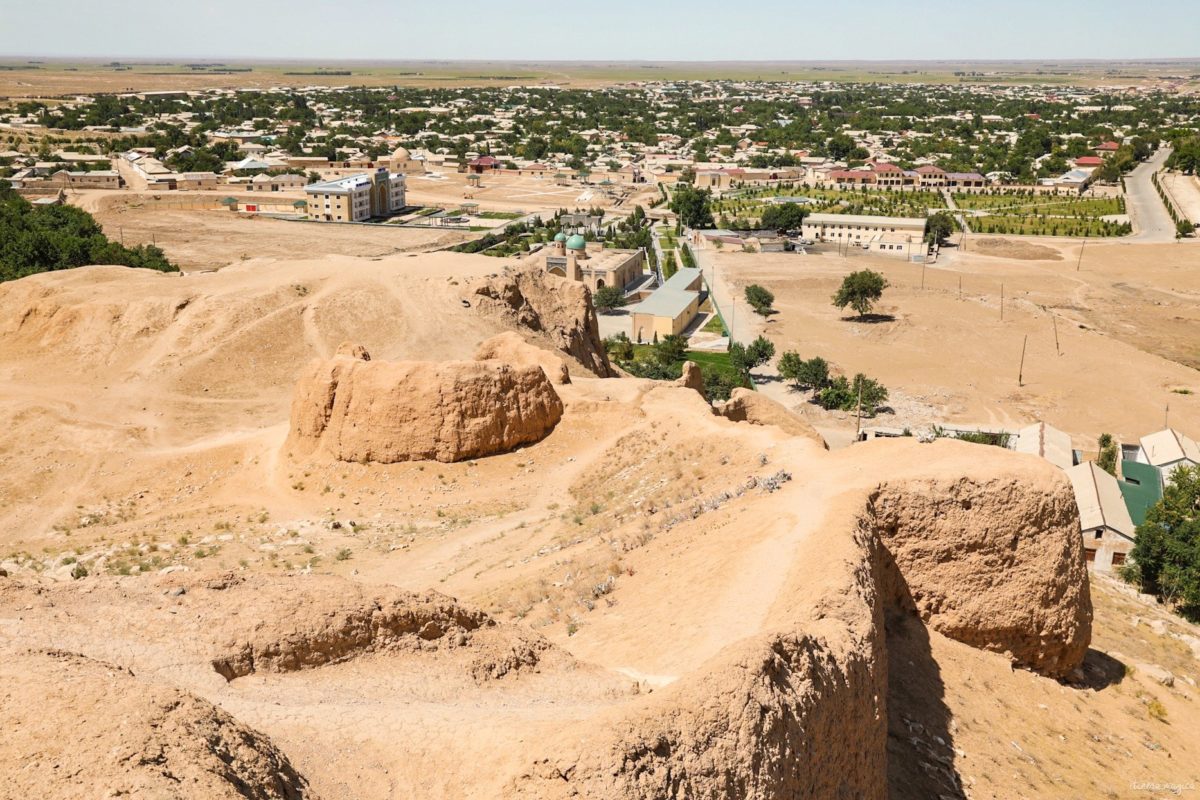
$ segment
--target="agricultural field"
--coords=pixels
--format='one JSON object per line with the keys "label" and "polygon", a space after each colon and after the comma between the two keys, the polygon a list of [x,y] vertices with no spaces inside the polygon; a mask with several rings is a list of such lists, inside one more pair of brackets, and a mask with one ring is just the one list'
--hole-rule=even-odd
{"label": "agricultural field", "polygon": [[735,229],[752,226],[749,221],[759,219],[765,209],[774,203],[792,200],[804,205],[810,213],[861,214],[894,217],[925,217],[930,209],[945,209],[947,204],[939,192],[927,191],[844,190],[784,185],[785,186],[746,190],[724,196],[712,202],[713,215],[729,222],[720,226]]}

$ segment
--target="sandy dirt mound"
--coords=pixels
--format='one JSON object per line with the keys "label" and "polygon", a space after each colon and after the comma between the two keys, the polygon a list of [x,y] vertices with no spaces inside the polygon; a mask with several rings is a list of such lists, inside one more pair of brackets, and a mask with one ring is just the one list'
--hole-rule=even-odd
{"label": "sandy dirt mound", "polygon": [[461,362],[374,362],[341,353],[328,361],[313,361],[298,381],[292,408],[289,447],[304,456],[317,450],[339,461],[391,463],[415,460],[456,461],[510,451],[519,446],[539,441],[551,432],[562,416],[563,406],[541,366],[512,367],[497,361]]}
{"label": "sandy dirt mound", "polygon": [[990,237],[973,238],[971,245],[974,251],[990,256],[1018,260],[1041,261],[1060,261],[1064,258],[1058,249],[1029,241]]}
{"label": "sandy dirt mound", "polygon": [[1025,478],[1004,476],[984,483],[967,478],[948,481],[917,481],[905,484],[885,483],[871,498],[866,522],[877,532],[899,571],[901,605],[915,608],[923,620],[944,635],[982,649],[1005,653],[1017,664],[1053,677],[1065,677],[1081,664],[1091,638],[1092,611],[1073,492],[1060,481],[1052,481],[1045,490],[1033,487]]}
{"label": "sandy dirt mound", "polygon": [[338,663],[371,653],[427,653],[442,649],[460,649],[471,656],[469,671],[476,680],[496,679],[518,669],[536,666],[549,644],[538,636],[498,625],[483,612],[462,606],[449,597],[435,593],[418,594],[385,588],[372,592],[354,584],[328,579],[313,579],[301,583],[281,581],[250,583],[233,578],[200,588],[223,592],[218,600],[226,609],[239,608],[238,616],[225,618],[219,628],[227,637],[212,660],[213,669],[228,681],[259,672],[291,672]]}
{"label": "sandy dirt mound", "polygon": [[316,797],[288,760],[266,737],[233,719],[228,713],[189,693],[140,680],[127,670],[70,653],[45,652],[6,656],[0,663],[0,726],[5,732],[0,745],[0,798],[162,797],[204,799],[297,800]]}
{"label": "sandy dirt mound", "polygon": [[544,335],[556,348],[570,355],[597,376],[607,377],[613,374],[599,332],[598,322],[588,289],[582,284],[535,270],[510,268],[503,273],[471,282],[463,293],[463,302],[488,315],[497,316],[530,331]]}
{"label": "sandy dirt mound", "polygon": [[827,444],[818,432],[804,419],[781,404],[758,392],[740,387],[734,389],[729,400],[716,407],[717,412],[726,418],[736,422],[746,422],[757,425],[775,425],[789,435],[805,437],[819,444],[824,449],[828,449]]}
{"label": "sandy dirt mound", "polygon": [[498,335],[481,343],[475,354],[475,360],[496,360],[516,367],[539,366],[555,385],[565,385],[571,382],[567,365],[563,359],[544,349],[528,343],[519,334],[510,331]]}

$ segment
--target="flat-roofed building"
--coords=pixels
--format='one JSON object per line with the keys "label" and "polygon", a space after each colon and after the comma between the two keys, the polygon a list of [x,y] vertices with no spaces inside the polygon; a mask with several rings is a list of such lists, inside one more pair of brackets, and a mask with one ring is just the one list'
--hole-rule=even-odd
{"label": "flat-roofed building", "polygon": [[176,181],[178,190],[215,190],[223,183],[224,178],[211,171],[201,172],[188,172],[180,173]]}
{"label": "flat-roofed building", "polygon": [[692,322],[698,313],[702,298],[703,276],[699,269],[681,268],[659,288],[648,297],[627,309],[632,319],[632,331],[635,342],[643,342],[674,334],[681,334]]}
{"label": "flat-roofed building", "polygon": [[1073,487],[1078,508],[1086,560],[1099,570],[1107,570],[1125,563],[1134,543],[1136,529],[1131,519],[1117,479],[1097,466],[1094,462],[1086,462],[1065,471]]}
{"label": "flat-roofed building", "polygon": [[802,223],[802,237],[818,242],[849,242],[861,245],[866,244],[878,236],[888,234],[899,234],[903,236],[914,236],[918,242],[923,238],[926,222],[925,218],[899,218],[863,215],[848,215],[819,213],[806,216]]}
{"label": "flat-roofed building", "polygon": [[104,189],[121,189],[122,182],[119,173],[114,170],[70,171],[66,170],[59,170],[48,177],[45,183],[58,187]]}
{"label": "flat-roofed building", "polygon": [[389,215],[405,207],[405,176],[393,174],[384,166],[375,171],[308,185],[304,188],[308,199],[308,212],[310,216],[325,221],[356,222]]}

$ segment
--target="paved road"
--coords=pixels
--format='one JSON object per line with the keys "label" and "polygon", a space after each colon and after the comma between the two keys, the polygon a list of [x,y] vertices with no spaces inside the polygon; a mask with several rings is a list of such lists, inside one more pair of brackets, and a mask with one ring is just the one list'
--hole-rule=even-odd
{"label": "paved road", "polygon": [[1171,153],[1170,148],[1162,147],[1151,158],[1136,167],[1125,179],[1127,209],[1136,233],[1122,241],[1151,242],[1170,242],[1176,239],[1176,228],[1151,180],[1151,176],[1160,169]]}

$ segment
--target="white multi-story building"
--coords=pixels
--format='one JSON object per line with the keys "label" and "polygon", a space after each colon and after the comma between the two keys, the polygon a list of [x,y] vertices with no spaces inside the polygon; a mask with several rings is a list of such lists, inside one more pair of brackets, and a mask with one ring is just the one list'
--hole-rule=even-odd
{"label": "white multi-story building", "polygon": [[387,167],[380,167],[373,172],[354,175],[329,181],[311,184],[304,188],[308,198],[308,212],[311,217],[325,221],[355,222],[393,214],[405,206],[406,179],[404,175],[390,173]]}

